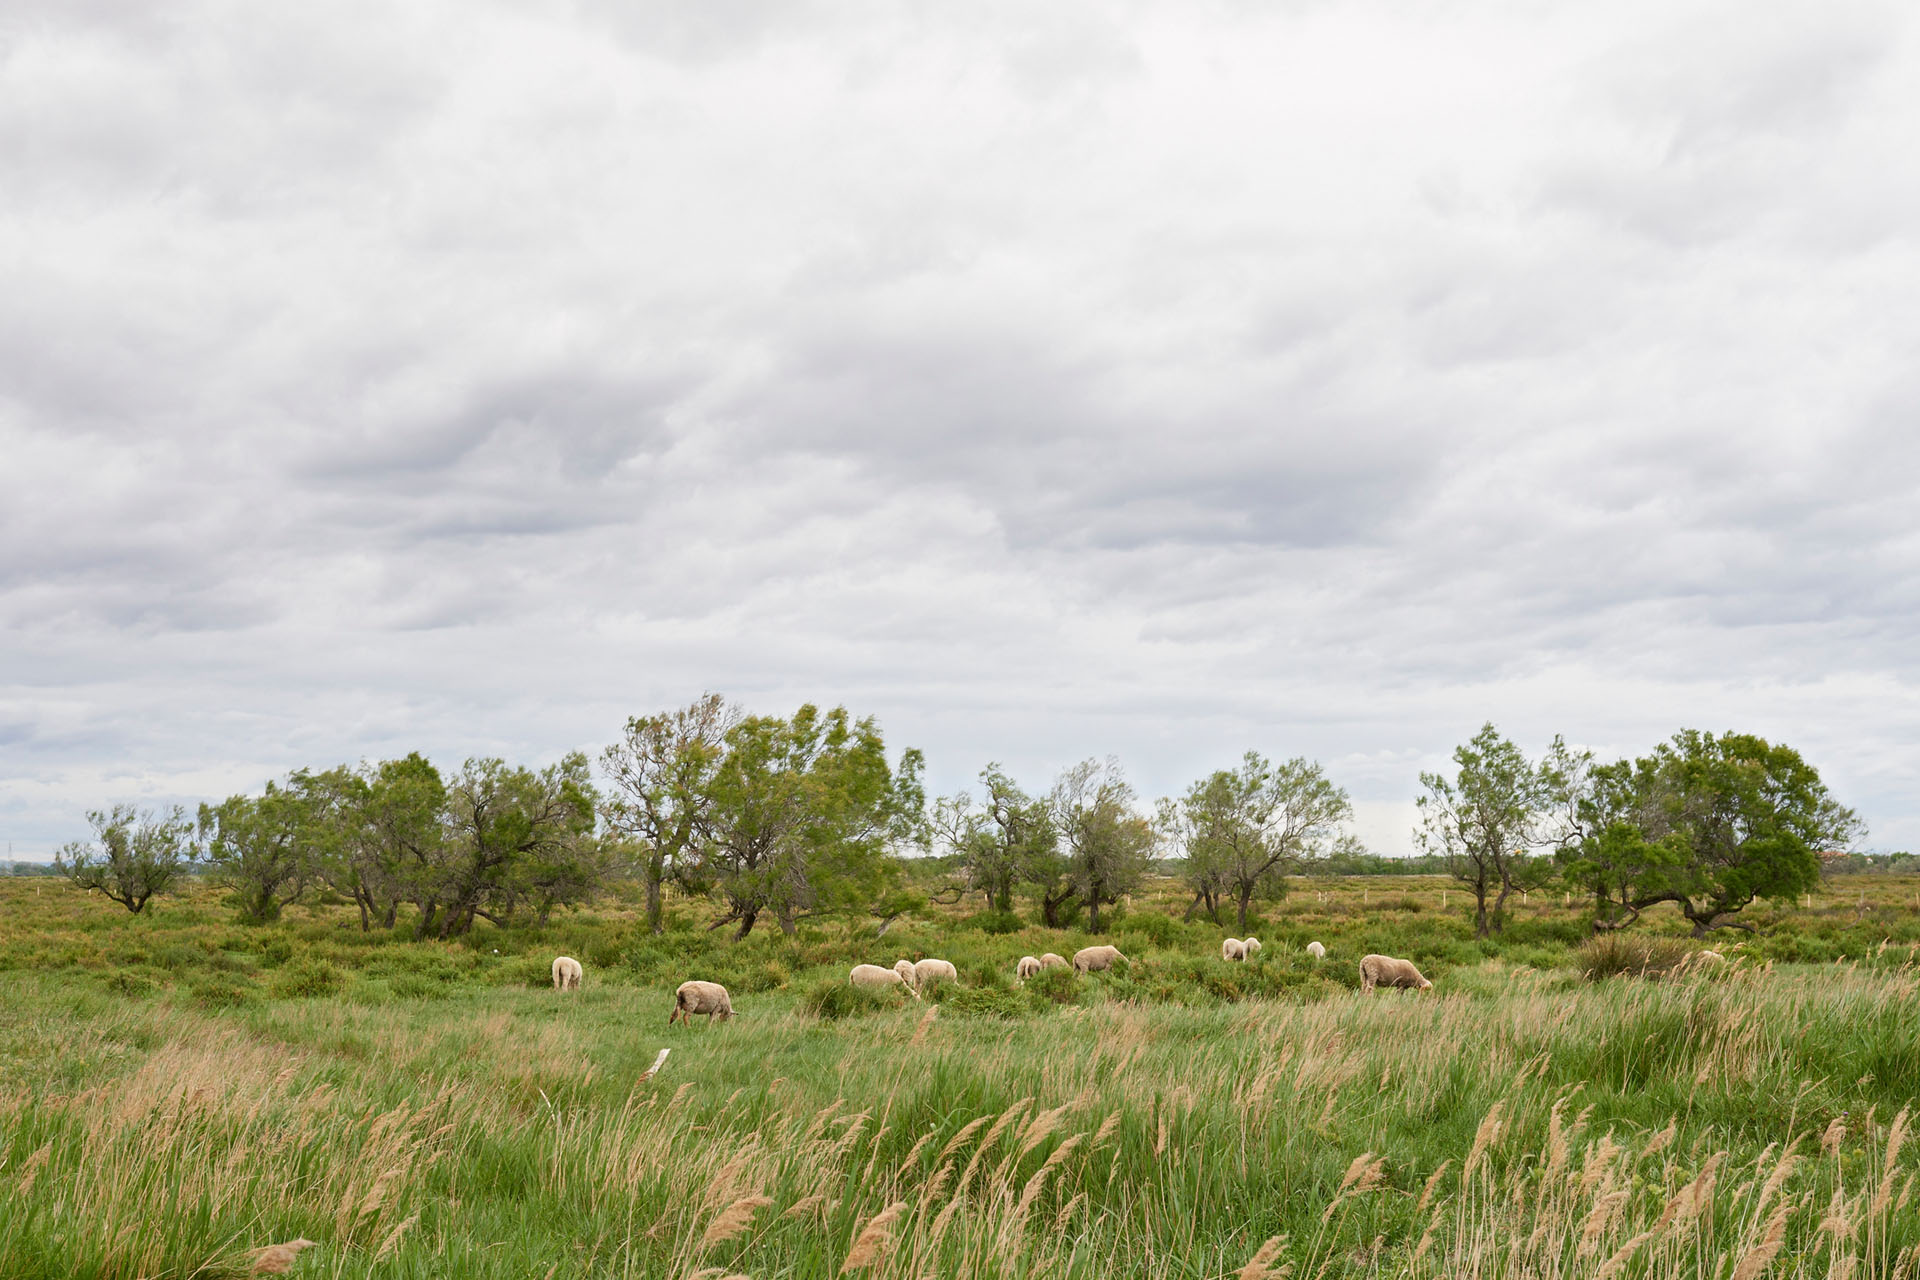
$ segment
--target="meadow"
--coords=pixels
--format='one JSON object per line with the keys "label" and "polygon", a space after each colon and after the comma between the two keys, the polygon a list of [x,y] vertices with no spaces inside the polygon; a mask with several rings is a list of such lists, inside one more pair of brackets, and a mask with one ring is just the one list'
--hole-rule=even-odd
{"label": "meadow", "polygon": [[[266,1245],[310,1239],[287,1274],[336,1277],[1322,1277],[1912,1277],[1920,1263],[1920,1145],[1908,1141],[1920,1076],[1920,879],[1892,876],[1837,878],[1807,901],[1755,910],[1756,935],[1715,934],[1729,966],[1684,965],[1665,978],[1589,977],[1586,925],[1561,894],[1534,894],[1496,940],[1474,941],[1460,893],[1434,877],[1303,880],[1253,926],[1265,949],[1247,966],[1218,959],[1225,926],[1177,918],[1186,904],[1169,881],[1125,904],[1106,935],[1134,961],[1124,973],[1013,982],[1014,959],[1093,940],[958,906],[900,920],[876,941],[873,924],[819,924],[733,943],[702,930],[704,904],[675,903],[666,935],[650,938],[620,900],[521,930],[486,927],[453,944],[362,931],[345,906],[296,907],[276,926],[239,927],[218,890],[203,884],[136,917],[54,880],[0,880],[0,1276],[129,1278],[247,1276]],[[926,1002],[852,993],[846,967],[930,954],[954,960],[963,981]],[[690,976],[725,982],[741,1017],[669,1029],[672,986]],[[1418,959],[1435,990],[1360,995],[1354,961],[1372,949]],[[555,994],[546,968],[563,951],[587,963],[585,990]],[[1633,933],[1690,952],[1677,920],[1653,912]],[[1331,953],[1317,966],[1300,949],[1316,937]]]}

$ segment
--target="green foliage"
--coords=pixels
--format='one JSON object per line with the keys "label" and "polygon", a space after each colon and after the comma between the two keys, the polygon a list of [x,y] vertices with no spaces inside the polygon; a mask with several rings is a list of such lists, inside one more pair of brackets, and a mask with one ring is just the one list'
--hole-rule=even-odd
{"label": "green foliage", "polygon": [[1004,911],[994,910],[978,913],[969,917],[964,922],[967,927],[977,929],[989,935],[1004,935],[1020,931],[1026,924],[1016,912],[1010,910]]}
{"label": "green foliage", "polygon": [[1583,977],[1593,981],[1615,976],[1660,977],[1667,975],[1690,959],[1696,949],[1681,939],[1663,936],[1610,933],[1591,938],[1580,948],[1576,963]]}
{"label": "green foliage", "polygon": [[278,919],[284,906],[298,899],[317,870],[315,829],[321,821],[316,803],[302,788],[282,788],[269,781],[260,797],[233,796],[217,806],[200,805],[198,827],[214,877],[231,889],[239,920],[249,924],[268,924]]}
{"label": "green foliage", "polygon": [[804,1013],[824,1021],[836,1021],[847,1018],[868,1015],[902,1007],[912,999],[899,988],[881,990],[854,986],[844,979],[823,978],[815,982],[802,996],[800,1007]]}
{"label": "green foliage", "polygon": [[275,971],[269,987],[273,996],[282,999],[300,999],[334,995],[345,988],[349,980],[348,975],[323,958],[304,957]]}
{"label": "green foliage", "polygon": [[1122,951],[1128,951],[1127,939],[1136,939],[1157,947],[1172,947],[1181,942],[1188,934],[1179,922],[1158,911],[1147,910],[1128,914],[1116,927]]}
{"label": "green foliage", "polygon": [[1028,1016],[1033,1010],[1033,1002],[1023,993],[1011,989],[977,988],[955,988],[944,993],[943,1008],[952,1012],[964,1015],[1012,1020]]}
{"label": "green foliage", "polygon": [[1070,968],[1050,968],[1026,980],[1023,989],[1030,998],[1058,1005],[1077,1005],[1085,1002],[1090,990],[1090,984]]}
{"label": "green foliage", "polygon": [[183,809],[177,806],[164,816],[123,804],[104,810],[89,811],[87,818],[95,833],[95,842],[70,842],[55,853],[54,867],[81,889],[98,892],[135,914],[143,911],[151,898],[177,885],[199,853],[192,841],[193,828]]}

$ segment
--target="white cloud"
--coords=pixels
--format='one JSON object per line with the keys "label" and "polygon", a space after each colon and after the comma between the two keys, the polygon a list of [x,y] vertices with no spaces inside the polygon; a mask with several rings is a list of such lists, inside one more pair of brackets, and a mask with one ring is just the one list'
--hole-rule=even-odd
{"label": "white cloud", "polygon": [[993,758],[1036,783],[1073,758],[1117,753],[1149,794],[1258,750],[1320,757],[1361,801],[1369,840],[1402,851],[1415,779],[1488,718],[1536,748],[1555,732],[1614,752],[1641,751],[1683,724],[1768,732],[1805,749],[1890,846],[1920,842],[1913,722],[1920,581],[1913,347],[1920,334],[1915,24],[1898,6],[1681,4],[1522,12],[1501,4],[906,8],[742,3],[719,5],[426,6],[265,14],[230,6],[38,5],[0,25],[0,142],[0,806],[0,833],[31,854],[78,833],[83,809],[118,797],[208,798],[294,766],[410,751],[545,758],[610,740],[624,717],[717,688],[767,709],[842,700],[929,752],[937,785],[956,786]]}

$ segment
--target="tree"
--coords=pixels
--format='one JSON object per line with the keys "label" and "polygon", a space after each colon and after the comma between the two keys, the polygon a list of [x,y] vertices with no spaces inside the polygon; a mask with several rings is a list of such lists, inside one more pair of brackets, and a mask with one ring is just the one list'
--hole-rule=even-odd
{"label": "tree", "polygon": [[153,896],[166,892],[188,870],[198,854],[193,842],[193,826],[182,807],[176,806],[163,816],[122,803],[106,811],[90,811],[87,816],[98,843],[72,841],[55,852],[54,867],[80,888],[101,893],[138,915]]}
{"label": "tree", "polygon": [[897,770],[889,769],[880,730],[871,718],[854,721],[843,706],[824,713],[808,703],[789,720],[764,716],[744,717],[726,732],[726,752],[712,780],[711,838],[701,847],[696,874],[713,884],[727,901],[727,912],[708,927],[737,923],[736,940],[747,936],[761,914],[772,913],[790,937],[807,916],[869,908],[895,891],[900,873],[892,851],[898,845],[924,840],[923,758],[917,750],[904,751]]}
{"label": "tree", "polygon": [[363,932],[376,926],[393,929],[401,901],[423,904],[434,897],[446,870],[446,787],[436,767],[417,752],[402,758],[356,769],[343,766],[317,773],[303,770],[291,776],[290,785],[307,797],[313,816],[309,832],[320,874],[338,891],[351,897],[358,907]]}
{"label": "tree", "polygon": [[1058,841],[1045,800],[1029,796],[994,762],[980,773],[984,802],[976,809],[971,794],[963,791],[937,801],[932,822],[942,844],[958,856],[970,886],[986,895],[990,907],[1003,913],[1013,910],[1013,888],[1027,878],[1036,860],[1048,857]]}
{"label": "tree", "polygon": [[647,926],[655,935],[662,931],[662,889],[665,882],[691,867],[698,845],[708,837],[711,828],[712,784],[724,754],[727,736],[740,719],[740,712],[711,692],[681,710],[627,721],[625,738],[602,752],[601,764],[614,790],[602,803],[602,813],[609,827],[636,842],[637,864],[645,884]]}
{"label": "tree", "polygon": [[199,833],[215,875],[232,889],[242,923],[265,924],[278,920],[284,906],[298,899],[316,870],[314,835],[315,808],[300,788],[280,787],[269,781],[260,797],[234,795],[217,806],[201,804],[198,814]]}
{"label": "tree", "polygon": [[1794,750],[1752,735],[1683,730],[1646,757],[1596,767],[1577,804],[1578,836],[1563,855],[1568,876],[1594,894],[1596,931],[1625,927],[1649,907],[1666,901],[1676,904],[1698,937],[1719,928],[1751,928],[1730,918],[1758,898],[1788,899],[1818,882],[1821,851],[1846,847],[1864,836],[1859,816],[1833,799],[1815,769]]}
{"label": "tree", "polygon": [[1357,846],[1350,837],[1343,841],[1339,827],[1353,818],[1348,794],[1327,779],[1320,764],[1299,758],[1275,764],[1250,750],[1237,770],[1221,770],[1194,784],[1177,803],[1162,808],[1163,821],[1170,821],[1169,833],[1184,846],[1190,884],[1196,891],[1195,906],[1204,899],[1217,920],[1217,897],[1229,892],[1236,902],[1238,927],[1244,933],[1252,900],[1257,892],[1284,891],[1284,877],[1308,861]]}
{"label": "tree", "polygon": [[1051,797],[1052,816],[1068,852],[1067,880],[1089,907],[1091,931],[1099,933],[1099,906],[1114,902],[1137,886],[1147,868],[1156,841],[1151,823],[1132,809],[1134,791],[1125,781],[1117,761],[1110,758],[1104,762],[1089,759],[1067,769],[1056,782]]}
{"label": "tree", "polygon": [[1421,823],[1414,836],[1424,850],[1444,857],[1450,874],[1474,895],[1476,938],[1504,926],[1504,906],[1514,889],[1528,887],[1546,866],[1529,858],[1529,850],[1566,839],[1564,819],[1571,780],[1584,765],[1586,756],[1569,751],[1557,736],[1539,765],[1532,763],[1488,722],[1472,740],[1452,753],[1458,774],[1451,781],[1439,774],[1421,773],[1426,794],[1418,798]]}
{"label": "tree", "polygon": [[437,922],[440,938],[467,934],[477,917],[504,924],[524,898],[553,891],[553,869],[593,862],[598,852],[594,838],[596,794],[585,755],[575,751],[544,771],[509,767],[499,759],[469,760],[448,787],[442,863],[421,884],[420,937],[431,934]]}

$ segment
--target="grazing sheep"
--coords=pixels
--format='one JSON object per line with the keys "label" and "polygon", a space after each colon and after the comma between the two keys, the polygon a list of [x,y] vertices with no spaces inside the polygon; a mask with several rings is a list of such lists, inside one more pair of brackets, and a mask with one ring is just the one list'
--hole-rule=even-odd
{"label": "grazing sheep", "polygon": [[1124,961],[1130,965],[1131,961],[1111,945],[1099,945],[1078,950],[1072,960],[1073,967],[1077,973],[1089,973],[1109,969],[1115,961]]}
{"label": "grazing sheep", "polygon": [[1326,949],[1323,944],[1315,939],[1307,945],[1306,950],[1316,963],[1323,960],[1326,955]]}
{"label": "grazing sheep", "polygon": [[1725,963],[1726,957],[1719,952],[1709,949],[1703,949],[1697,953],[1695,958],[1697,964]]}
{"label": "grazing sheep", "polygon": [[1230,937],[1223,940],[1221,949],[1222,959],[1226,961],[1244,961],[1247,957],[1247,949],[1244,941]]}
{"label": "grazing sheep", "polygon": [[562,991],[580,989],[583,975],[583,968],[580,962],[568,956],[559,956],[553,961],[551,970],[554,989]]}
{"label": "grazing sheep", "polygon": [[915,999],[919,999],[918,992],[902,975],[897,968],[886,968],[869,964],[862,964],[853,967],[850,973],[850,984],[861,987],[882,988],[897,985],[905,988]]}
{"label": "grazing sheep", "polygon": [[724,986],[713,982],[690,980],[681,984],[676,990],[675,1007],[669,1016],[669,1026],[677,1019],[688,1022],[693,1014],[707,1014],[710,1026],[717,1015],[723,1022],[734,1017],[729,994]]}
{"label": "grazing sheep", "polygon": [[1016,968],[1017,977],[1023,981],[1039,974],[1042,970],[1041,960],[1033,956],[1029,955],[1021,958],[1018,962]]}
{"label": "grazing sheep", "polygon": [[1063,968],[1070,967],[1068,961],[1059,954],[1048,952],[1038,958],[1042,969]]}
{"label": "grazing sheep", "polygon": [[1370,953],[1359,962],[1363,991],[1370,992],[1379,986],[1425,990],[1432,988],[1432,984],[1411,961]]}
{"label": "grazing sheep", "polygon": [[922,988],[944,981],[958,982],[957,968],[950,962],[935,958],[925,958],[912,965],[916,986]]}
{"label": "grazing sheep", "polygon": [[917,990],[919,985],[919,976],[913,962],[903,958],[895,962],[892,967],[893,971],[899,975],[903,983],[911,989]]}
{"label": "grazing sheep", "polygon": [[1243,959],[1251,960],[1261,949],[1261,945],[1258,939],[1251,936],[1244,940],[1244,952]]}

